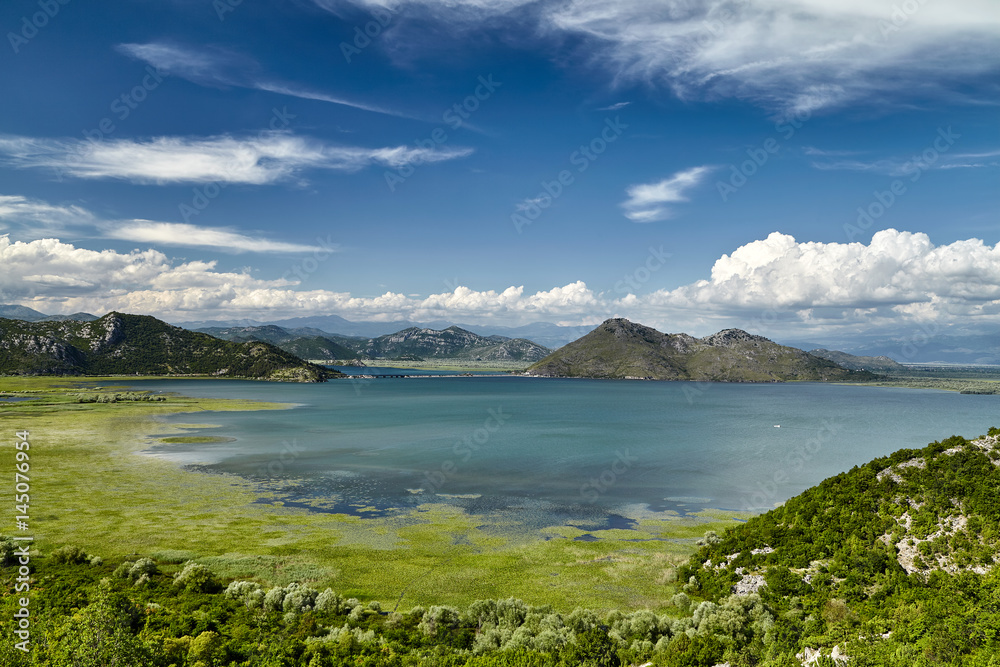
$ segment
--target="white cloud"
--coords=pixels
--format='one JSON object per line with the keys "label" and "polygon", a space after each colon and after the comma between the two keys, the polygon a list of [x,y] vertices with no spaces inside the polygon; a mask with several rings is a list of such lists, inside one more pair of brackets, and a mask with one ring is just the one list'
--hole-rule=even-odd
{"label": "white cloud", "polygon": [[214,262],[188,262],[176,265],[156,250],[127,253],[87,250],[52,239],[14,243],[0,234],[0,291],[5,302],[17,302],[44,312],[106,312],[113,309],[154,315],[175,321],[219,318],[268,320],[305,315],[335,313],[353,320],[410,321],[446,320],[484,324],[516,325],[540,321],[587,325],[617,315],[668,331],[702,335],[733,326],[768,335],[803,335],[885,330],[892,331],[917,323],[955,323],[982,328],[1000,325],[1000,244],[992,247],[975,238],[936,247],[925,234],[884,230],[875,234],[870,244],[800,242],[780,232],[747,244],[716,260],[709,278],[671,289],[625,295],[609,290],[596,290],[581,281],[528,294],[522,286],[480,291],[463,286],[424,297],[389,291],[371,298],[325,289],[303,290],[294,280],[262,280],[245,273],[220,272]]}
{"label": "white cloud", "polygon": [[[787,112],[807,113],[861,99],[880,103],[949,91],[961,96],[962,83],[995,73],[1000,65],[1000,51],[995,46],[1000,34],[1000,5],[994,0],[958,0],[904,4],[881,2],[862,0],[698,0],[667,2],[656,0],[542,0],[510,0],[498,4],[479,0],[400,0],[391,4],[396,13],[392,31],[381,39],[390,41],[409,17],[433,20],[453,26],[496,26],[501,15],[510,19],[511,28],[524,33],[524,13],[529,11],[541,37],[572,35],[595,66],[608,69],[615,84],[628,80],[671,88],[681,99],[735,97]],[[376,6],[362,0],[356,4]]]}
{"label": "white cloud", "polygon": [[96,218],[92,213],[77,205],[59,206],[17,195],[0,195],[0,221],[7,221],[15,223],[24,229],[36,232],[43,232],[52,233],[68,226],[92,224]]}
{"label": "white cloud", "polygon": [[873,326],[915,319],[964,318],[970,321],[993,318],[1000,303],[1000,245],[990,247],[977,238],[935,247],[926,234],[885,230],[875,233],[870,244],[797,242],[793,237],[778,233],[745,245],[716,261],[709,279],[648,295],[649,306],[699,312],[706,316],[754,318],[768,312],[782,312],[800,322],[833,326],[854,325]]}
{"label": "white cloud", "polygon": [[128,139],[110,139],[100,142],[72,139],[59,140],[0,135],[0,161],[17,168],[46,168],[79,178],[115,178],[141,183],[219,182],[223,183],[268,184],[286,180],[306,169],[325,169],[356,171],[375,164],[397,168],[404,165],[435,162],[465,157],[472,153],[472,149],[452,147],[438,149],[414,148],[405,146],[370,148],[331,145],[285,132],[264,132],[259,135],[240,139],[228,135],[203,138],[159,137],[144,141]]}
{"label": "white cloud", "polygon": [[265,238],[248,236],[232,230],[216,228],[206,228],[184,223],[173,223],[144,220],[132,220],[102,225],[105,237],[153,244],[192,247],[207,247],[240,252],[244,251],[257,252],[310,252],[319,250],[319,247],[271,240]]}
{"label": "white cloud", "polygon": [[161,245],[214,248],[230,252],[251,252],[262,253],[275,252],[296,253],[320,251],[335,252],[339,248],[331,241],[323,242],[321,246],[316,246],[278,241],[259,236],[251,236],[234,229],[212,228],[183,223],[162,222],[138,219],[128,220],[102,220],[90,211],[78,205],[59,206],[17,195],[0,195],[0,221],[8,220],[17,224],[23,230],[16,235],[21,241],[49,237],[67,226],[84,235],[96,234],[102,238],[126,240]]}
{"label": "white cloud", "polygon": [[628,198],[622,205],[625,210],[625,216],[636,222],[650,222],[670,218],[670,210],[662,204],[689,201],[684,192],[697,186],[711,170],[711,167],[700,166],[678,172],[670,177],[654,183],[633,185],[627,188]]}

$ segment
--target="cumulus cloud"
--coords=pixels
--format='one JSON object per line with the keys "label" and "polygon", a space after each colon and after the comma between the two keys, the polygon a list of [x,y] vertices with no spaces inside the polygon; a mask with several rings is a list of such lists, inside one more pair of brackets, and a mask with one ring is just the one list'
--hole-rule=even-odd
{"label": "cumulus cloud", "polygon": [[304,290],[295,280],[263,280],[247,274],[218,271],[214,262],[173,263],[159,251],[122,253],[81,249],[54,239],[15,243],[0,235],[0,289],[6,302],[17,302],[44,312],[124,310],[155,315],[176,321],[221,318],[266,320],[305,315],[335,313],[354,320],[411,321],[444,320],[475,323],[513,325],[544,321],[566,324],[590,324],[619,315],[671,332],[684,331],[701,335],[734,326],[769,335],[891,330],[918,322],[959,323],[973,328],[1000,325],[1000,245],[990,246],[975,238],[936,247],[925,234],[889,230],[877,232],[869,244],[801,242],[780,232],[744,245],[716,260],[709,278],[671,289],[624,295],[611,289],[595,289],[580,281],[528,294],[522,285],[482,291],[459,285],[446,292],[422,296],[390,291],[373,298],[327,289]]}
{"label": "cumulus cloud", "polygon": [[622,205],[625,210],[625,216],[634,221],[644,223],[669,218],[671,211],[662,204],[689,201],[684,192],[697,186],[711,170],[711,167],[700,166],[678,172],[667,178],[655,183],[631,185],[627,190],[628,198]]}
{"label": "cumulus cloud", "polygon": [[784,320],[807,327],[853,326],[860,327],[882,327],[905,322],[959,318],[966,323],[995,323],[1000,306],[1000,245],[990,246],[976,238],[936,247],[926,234],[887,229],[876,233],[869,244],[797,242],[793,237],[778,233],[745,245],[715,262],[709,279],[647,295],[644,308],[697,312],[707,319],[760,320],[763,315],[776,319],[775,313],[781,313]]}
{"label": "cumulus cloud", "polygon": [[[509,18],[512,29],[524,32],[523,12],[530,12],[540,38],[572,36],[597,67],[608,69],[613,82],[632,81],[668,87],[683,99],[737,97],[786,112],[807,113],[861,99],[884,101],[917,95],[936,95],[947,89],[951,95],[963,95],[961,82],[994,75],[1000,65],[1000,52],[994,47],[1000,34],[1000,5],[993,0],[953,0],[947,3],[873,3],[868,0],[704,0],[682,2],[581,0],[509,0],[498,4],[476,0],[399,0],[391,4],[399,17],[393,22],[396,29],[410,16],[464,27],[471,24],[495,28],[501,17]],[[380,3],[360,1],[356,3],[372,7]]]}
{"label": "cumulus cloud", "polygon": [[391,147],[369,148],[330,145],[317,140],[277,131],[244,138],[221,136],[203,138],[159,137],[144,141],[129,139],[109,139],[98,143],[79,139],[50,139],[0,135],[0,162],[19,168],[48,168],[63,174],[86,179],[114,178],[140,183],[221,183],[268,184],[287,180],[305,169],[324,169],[356,171],[372,165],[380,165],[396,168],[406,165],[437,162],[469,156],[473,149],[453,147],[435,148]]}

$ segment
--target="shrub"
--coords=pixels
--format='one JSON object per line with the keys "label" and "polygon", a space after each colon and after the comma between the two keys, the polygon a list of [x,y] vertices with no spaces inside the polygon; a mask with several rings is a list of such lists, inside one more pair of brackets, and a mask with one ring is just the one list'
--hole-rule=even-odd
{"label": "shrub", "polygon": [[185,566],[182,571],[176,574],[174,578],[174,585],[181,586],[187,590],[194,592],[208,592],[218,587],[218,585],[213,574],[210,569],[203,565],[189,561]]}
{"label": "shrub", "polygon": [[88,556],[84,550],[77,546],[66,545],[57,549],[52,552],[51,557],[55,563],[66,564],[82,564],[88,561]]}
{"label": "shrub", "polygon": [[14,552],[14,543],[8,539],[0,539],[0,566],[6,566],[15,563]]}
{"label": "shrub", "polygon": [[232,581],[224,592],[225,597],[242,602],[249,609],[253,609],[262,607],[266,593],[259,584],[255,582],[243,581]]}
{"label": "shrub", "polygon": [[338,614],[343,613],[343,601],[341,597],[331,589],[327,588],[317,596],[314,607],[318,611]]}

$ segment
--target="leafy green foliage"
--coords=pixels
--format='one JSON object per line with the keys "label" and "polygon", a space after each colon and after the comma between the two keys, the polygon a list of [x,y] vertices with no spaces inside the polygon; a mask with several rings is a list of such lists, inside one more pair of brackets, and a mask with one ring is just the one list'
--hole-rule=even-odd
{"label": "leafy green foliage", "polygon": [[[686,591],[670,597],[671,613],[575,610],[567,613],[515,599],[479,600],[463,608],[440,605],[397,612],[300,583],[269,587],[255,581],[221,581],[203,562],[156,561],[147,557],[106,565],[69,546],[45,556],[33,556],[33,650],[30,656],[0,644],[0,664],[53,666],[126,665],[143,667],[288,666],[322,667],[347,664],[377,667],[623,666],[650,663],[660,666],[794,667],[807,650],[822,652],[815,665],[836,665],[833,655],[845,654],[857,666],[995,666],[1000,652],[1000,568],[995,568],[1000,510],[994,496],[1000,480],[995,454],[1000,431],[992,428],[988,437],[972,442],[953,437],[920,450],[904,450],[830,479],[776,508],[720,535],[707,533],[699,551],[677,574]],[[18,570],[10,561],[0,572],[0,618],[11,618],[17,602],[10,592]],[[906,560],[909,539],[920,545],[927,567],[915,567]],[[759,577],[757,592],[731,592],[748,578]]]}

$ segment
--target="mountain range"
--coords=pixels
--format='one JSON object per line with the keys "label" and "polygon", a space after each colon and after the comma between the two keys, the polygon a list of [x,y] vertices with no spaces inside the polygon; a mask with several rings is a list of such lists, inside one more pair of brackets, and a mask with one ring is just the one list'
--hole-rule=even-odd
{"label": "mountain range", "polygon": [[302,358],[331,360],[374,359],[406,359],[410,360],[439,359],[516,362],[534,362],[546,356],[551,350],[528,340],[494,336],[485,337],[454,326],[441,330],[411,327],[393,333],[372,338],[338,336],[316,329],[307,327],[288,329],[272,325],[253,327],[205,328],[197,330],[230,341],[264,340]]}
{"label": "mountain range", "polygon": [[589,334],[563,347],[527,369],[528,375],[554,377],[618,378],[739,382],[759,382],[801,380],[865,380],[874,377],[871,373],[846,369],[833,362],[737,329],[728,329],[703,338],[695,338],[686,334],[666,334],[625,319],[608,319]]}
{"label": "mountain range", "polygon": [[875,372],[897,372],[906,370],[906,366],[884,355],[876,356],[857,356],[841,351],[833,351],[825,349],[815,349],[808,351],[811,355],[830,360],[845,368],[853,370],[863,370]]}
{"label": "mountain range", "polygon": [[169,325],[153,317],[112,312],[100,318],[87,322],[70,320],[29,322],[11,319],[0,319],[0,374],[29,375],[204,375],[287,381],[316,382],[339,376],[338,372],[306,362],[265,342],[234,343]]}

